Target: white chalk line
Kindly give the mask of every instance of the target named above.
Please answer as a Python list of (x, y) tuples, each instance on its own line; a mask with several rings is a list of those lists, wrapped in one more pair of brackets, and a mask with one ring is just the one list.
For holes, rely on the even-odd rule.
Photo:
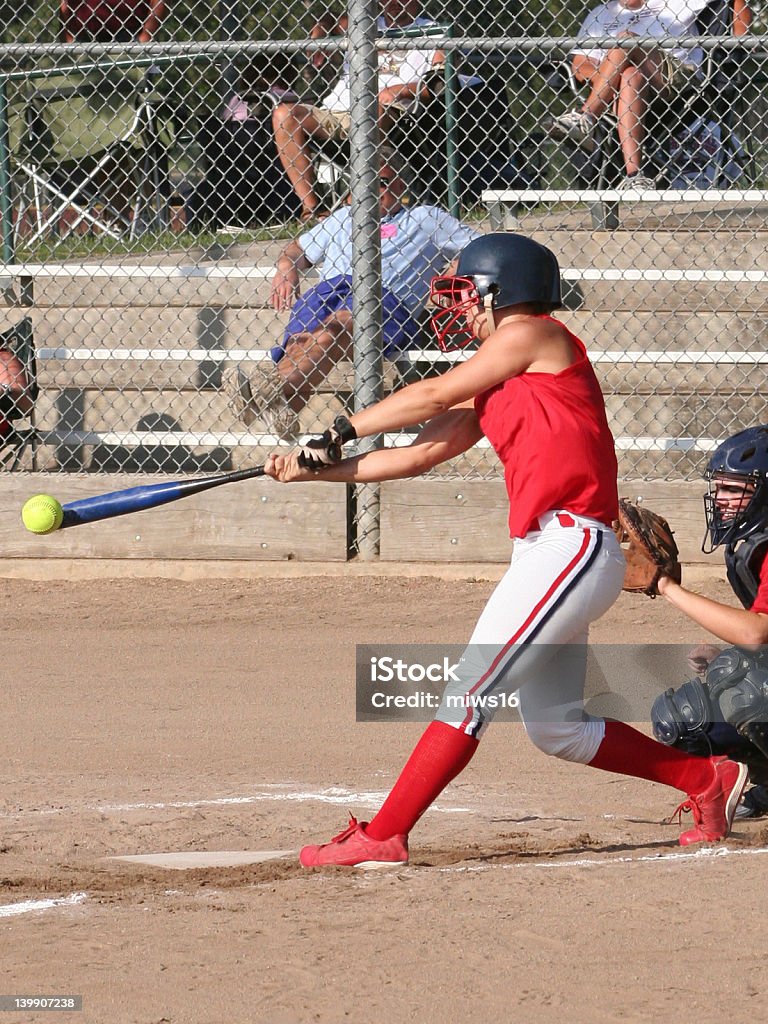
[[(62, 807), (0, 813), (0, 818), (13, 819), (93, 812), (102, 814), (121, 813), (144, 810), (160, 810), (191, 809), (207, 807), (245, 806), (265, 802), (317, 802), (370, 809), (378, 809), (386, 797), (388, 792), (355, 792), (339, 787), (331, 787), (319, 790), (291, 790), (288, 784), (279, 783), (265, 786), (251, 795), (163, 802), (151, 801), (146, 802), (89, 804), (78, 807)], [(458, 814), (472, 813), (469, 808), (444, 806), (438, 803), (429, 808), (439, 813)]]
[(47, 910), (60, 907), (75, 906), (87, 900), (87, 893), (79, 892), (66, 897), (24, 901), (14, 904), (0, 905), (0, 918), (16, 916), (28, 913)]
[(549, 870), (557, 869), (590, 868), (643, 863), (662, 864), (672, 862), (687, 862), (720, 859), (725, 857), (754, 856), (768, 853), (768, 847), (760, 848), (703, 847), (694, 851), (682, 851), (667, 853), (657, 853), (639, 856), (595, 857), (560, 861), (540, 860), (535, 861), (531, 860), (506, 864), (489, 864), (438, 868), (443, 873), (465, 873), (489, 870), (496, 868), (507, 870), (543, 868)]

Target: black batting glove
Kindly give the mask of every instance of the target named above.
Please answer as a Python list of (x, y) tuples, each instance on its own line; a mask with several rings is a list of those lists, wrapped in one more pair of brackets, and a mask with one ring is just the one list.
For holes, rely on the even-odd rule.
[(334, 421), (333, 425), (322, 434), (309, 440), (299, 448), (298, 462), (300, 466), (316, 471), (338, 463), (342, 458), (342, 445), (357, 438), (357, 434), (347, 417), (340, 415)]

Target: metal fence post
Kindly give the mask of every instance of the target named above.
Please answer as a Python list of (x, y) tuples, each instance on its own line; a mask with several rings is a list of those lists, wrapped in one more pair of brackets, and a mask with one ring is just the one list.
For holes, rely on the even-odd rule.
[[(351, 0), (349, 7), (349, 36), (351, 107), (351, 128), (350, 132), (353, 260), (355, 408), (359, 409), (380, 400), (383, 384), (381, 284), (380, 206), (379, 201), (378, 118), (376, 24), (378, 5), (374, 0)], [(357, 553), (361, 559), (372, 560), (378, 557), (380, 537), (380, 489), (378, 485), (358, 485), (356, 499)], [(358, 450), (363, 452), (381, 446), (381, 438), (366, 438), (360, 444)]]
[[(222, 42), (230, 43), (237, 39), (241, 32), (241, 17), (237, 0), (219, 0), (218, 8), (219, 28), (219, 36)], [(219, 62), (219, 69), (221, 77), (218, 84), (222, 106), (226, 103), (238, 85), (239, 73), (235, 63), (235, 55), (229, 54)]]
[[(446, 136), (447, 192), (448, 208), (451, 214), (458, 219), (460, 215), (460, 197), (457, 142), (457, 98), (458, 78), (455, 65), (455, 54), (453, 49), (448, 49), (445, 56), (445, 74), (446, 96), (445, 116)], [(452, 26), (448, 26), (445, 33), (449, 38), (452, 34)]]
[(7, 93), (7, 79), (3, 74), (0, 78), (0, 218), (2, 218), (2, 258), (5, 263), (13, 263), (13, 235), (11, 189), (10, 152)]

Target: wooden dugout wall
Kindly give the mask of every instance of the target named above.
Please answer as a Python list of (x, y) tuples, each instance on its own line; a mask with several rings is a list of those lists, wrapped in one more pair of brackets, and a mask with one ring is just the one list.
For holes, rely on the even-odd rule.
[[(269, 480), (251, 480), (195, 495), (163, 507), (40, 537), (28, 533), (21, 524), (20, 511), (25, 499), (36, 493), (51, 493), (64, 503), (98, 493), (164, 479), (159, 476), (27, 474), (9, 474), (4, 477), (0, 517), (0, 550), (4, 559), (48, 558), (222, 560), (342, 562), (348, 558), (349, 508), (345, 486), (319, 483), (284, 486)], [(381, 560), (393, 562), (433, 562), (505, 563), (512, 549), (506, 526), (506, 499), (502, 481), (455, 481), (420, 479), (382, 485)], [(720, 564), (720, 555), (704, 556), (700, 549), (704, 526), (701, 482), (648, 483), (632, 481), (622, 483), (622, 494), (635, 498), (641, 495), (648, 506), (664, 513), (670, 519), (685, 562)]]

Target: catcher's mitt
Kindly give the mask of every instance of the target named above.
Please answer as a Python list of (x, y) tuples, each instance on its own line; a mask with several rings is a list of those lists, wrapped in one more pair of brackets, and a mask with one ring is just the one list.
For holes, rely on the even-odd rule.
[(678, 559), (679, 551), (668, 523), (663, 517), (642, 506), (637, 505), (625, 499), (619, 499), (619, 519), (614, 525), (616, 536), (623, 549), (627, 565), (622, 590), (638, 593), (644, 593), (654, 599), (658, 593), (657, 584), (661, 576), (666, 575), (679, 583), (681, 579), (681, 569)]

